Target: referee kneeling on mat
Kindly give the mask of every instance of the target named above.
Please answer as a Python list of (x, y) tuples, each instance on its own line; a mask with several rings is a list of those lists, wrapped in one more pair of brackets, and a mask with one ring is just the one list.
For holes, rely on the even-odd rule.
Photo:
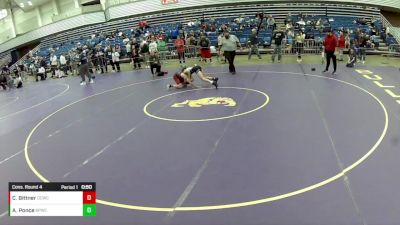
[(326, 62), (326, 69), (322, 72), (326, 72), (329, 70), (330, 62), (330, 61), (332, 58), (334, 70), (332, 73), (333, 76), (336, 72), (337, 66), (336, 54), (335, 56), (336, 47), (338, 47), (338, 40), (336, 36), (334, 35), (332, 30), (329, 30), (326, 37), (325, 38), (324, 44), (327, 61)]

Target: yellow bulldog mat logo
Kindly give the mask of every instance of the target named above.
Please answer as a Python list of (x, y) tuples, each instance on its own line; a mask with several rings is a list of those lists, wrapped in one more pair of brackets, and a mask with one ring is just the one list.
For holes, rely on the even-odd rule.
[(223, 105), (225, 106), (232, 107), (236, 106), (236, 102), (232, 98), (224, 97), (209, 97), (207, 98), (203, 98), (195, 100), (185, 100), (185, 101), (173, 104), (171, 107), (186, 107), (184, 106), (193, 107), (199, 107), (213, 105)]

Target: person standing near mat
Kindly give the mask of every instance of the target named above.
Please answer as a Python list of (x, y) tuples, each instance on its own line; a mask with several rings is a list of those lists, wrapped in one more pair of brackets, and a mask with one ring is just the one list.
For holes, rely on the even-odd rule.
[(252, 34), (250, 35), (247, 43), (248, 43), (249, 52), (248, 53), (248, 60), (250, 60), (253, 52), (254, 51), (257, 55), (259, 59), (263, 59), (262, 58), (259, 52), (258, 46), (259, 42), (257, 33), (257, 29), (252, 29)]
[(295, 38), (296, 42), (295, 43), (295, 47), (297, 55), (297, 61), (298, 63), (302, 62), (302, 54), (304, 50), (304, 47), (305, 35), (303, 31), (298, 31)]
[(277, 29), (274, 33), (272, 37), (273, 43), (275, 45), (274, 47), (274, 51), (272, 55), (272, 60), (273, 64), (275, 61), (275, 57), (277, 53), (278, 55), (278, 63), (282, 62), (281, 61), (282, 55), (282, 41), (285, 36), (285, 34), (282, 30), (280, 26), (279, 25)]
[(225, 30), (224, 33), (224, 38), (221, 39), (221, 44), (219, 47), (219, 53), (221, 50), (224, 51), (225, 58), (228, 60), (229, 66), (229, 72), (233, 74), (236, 74), (236, 72), (234, 64), (234, 60), (236, 55), (236, 52), (238, 45), (241, 49), (241, 46), (239, 40), (235, 35), (231, 35), (228, 30)]
[(334, 71), (332, 73), (333, 76), (336, 72), (337, 66), (337, 62), (335, 52), (338, 45), (338, 40), (336, 36), (334, 35), (332, 30), (329, 30), (325, 38), (324, 44), (326, 56), (326, 69), (322, 72), (327, 72), (329, 69), (331, 58), (333, 62)]
[(87, 55), (86, 50), (83, 50), (79, 49), (79, 58), (80, 62), (79, 73), (82, 79), (82, 80), (80, 83), (80, 85), (85, 85), (86, 83), (85, 76), (87, 76), (89, 83), (94, 83), (94, 82), (90, 74), (89, 73), (89, 68)]

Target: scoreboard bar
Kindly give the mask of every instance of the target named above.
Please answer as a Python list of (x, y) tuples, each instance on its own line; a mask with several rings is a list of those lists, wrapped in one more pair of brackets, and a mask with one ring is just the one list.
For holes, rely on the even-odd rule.
[(9, 184), (8, 200), (9, 206), (9, 216), (96, 216), (96, 185), (94, 182), (64, 183), (31, 183), (13, 182)]
[(96, 189), (96, 184), (93, 182), (85, 183), (81, 182), (75, 183), (48, 183), (26, 182), (25, 183), (19, 182), (10, 182), (9, 185), (9, 191), (95, 191)]

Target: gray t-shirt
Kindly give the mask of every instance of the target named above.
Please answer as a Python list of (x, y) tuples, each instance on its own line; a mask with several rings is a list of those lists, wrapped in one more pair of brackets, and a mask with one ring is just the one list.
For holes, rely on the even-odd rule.
[(221, 40), (221, 41), (222, 48), (220, 48), (224, 51), (236, 51), (237, 49), (237, 43), (239, 43), (239, 39), (234, 35), (230, 35), (230, 36), (227, 40), (224, 36)]

